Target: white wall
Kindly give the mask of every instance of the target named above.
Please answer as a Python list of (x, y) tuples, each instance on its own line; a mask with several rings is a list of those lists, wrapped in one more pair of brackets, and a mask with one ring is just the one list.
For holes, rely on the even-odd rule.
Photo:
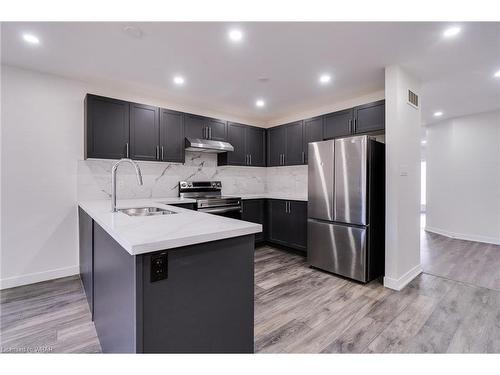
[(420, 153), (421, 115), (420, 110), (407, 104), (408, 88), (418, 94), (420, 86), (418, 81), (398, 66), (388, 66), (385, 72), (386, 124), (385, 140), (386, 146), (386, 255), (384, 285), (393, 289), (400, 290), (410, 281), (421, 272), (420, 257), (420, 226), (419, 222), (420, 214)]
[(75, 207), (76, 195), (76, 161), (83, 153), (83, 96), (86, 90), (82, 84), (32, 72), (2, 67), (1, 98), (2, 106), (1, 111), (2, 127), (1, 170), (2, 174), (1, 187), (1, 287), (8, 287), (76, 273), (78, 264), (77, 249), (77, 219)]
[(438, 233), (457, 238), (500, 244), (500, 110), (445, 120), (427, 127), (427, 208), (426, 229)]

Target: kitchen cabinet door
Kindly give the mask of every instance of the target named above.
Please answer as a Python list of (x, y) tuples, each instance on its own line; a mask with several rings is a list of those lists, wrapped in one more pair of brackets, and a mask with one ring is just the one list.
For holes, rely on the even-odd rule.
[(226, 121), (221, 120), (217, 119), (206, 119), (206, 123), (209, 129), (209, 139), (217, 141), (226, 141), (227, 139), (227, 125)]
[(183, 113), (164, 109), (160, 109), (160, 159), (163, 161), (184, 163), (185, 159), (185, 142)]
[(79, 240), (79, 258), (80, 276), (89, 307), (93, 320), (93, 252), (93, 220), (85, 211), (78, 207)]
[(225, 159), (225, 162), (219, 164), (230, 165), (238, 165), (243, 166), (248, 164), (248, 160), (245, 142), (245, 134), (247, 126), (245, 125), (234, 123), (229, 123), (227, 133), (227, 141), (234, 147), (234, 151), (225, 153), (225, 155), (221, 154), (218, 160)]
[(303, 148), (305, 153), (305, 165), (308, 161), (308, 143), (322, 141), (323, 139), (323, 117), (319, 116), (320, 117), (311, 118), (304, 121), (304, 144)]
[(363, 133), (381, 131), (385, 130), (385, 100), (375, 102), (362, 105), (354, 108), (354, 131), (356, 134)]
[(298, 121), (296, 122), (284, 125), (285, 129), (286, 145), (285, 161), (285, 165), (289, 166), (292, 165), (300, 165), (305, 163), (304, 141), (303, 134), (303, 121)]
[(203, 117), (190, 114), (185, 114), (184, 121), (184, 132), (186, 138), (196, 138), (203, 139), (207, 138), (207, 126), (205, 118)]
[(264, 229), (265, 213), (265, 199), (252, 199), (250, 200), (242, 200), (242, 220), (260, 224), (263, 226), (263, 232), (255, 234), (255, 239), (256, 243), (261, 242), (265, 239)]
[(283, 165), (283, 159), (285, 154), (286, 146), (285, 133), (285, 129), (283, 126), (279, 126), (268, 129), (267, 152), (267, 166), (279, 166)]
[(286, 246), (288, 246), (290, 242), (290, 236), (294, 229), (290, 227), (290, 216), (287, 211), (287, 201), (283, 200), (270, 199), (268, 202), (268, 237), (269, 241)]
[(87, 94), (84, 105), (85, 109), (85, 134), (86, 132), (85, 158), (119, 159), (124, 157), (128, 157), (129, 143), (129, 102)]
[(290, 231), (289, 246), (291, 247), (304, 252), (307, 250), (307, 202), (297, 201), (290, 201), (289, 205), (290, 227), (294, 229)]
[(147, 105), (134, 103), (130, 103), (130, 158), (136, 160), (154, 161), (159, 160), (160, 133), (159, 128), (159, 108)]
[(347, 136), (352, 134), (353, 111), (352, 109), (348, 109), (342, 111), (331, 113), (324, 116), (323, 129), (323, 133), (324, 139), (331, 139), (339, 137)]
[(249, 156), (249, 162), (251, 166), (266, 167), (265, 154), (265, 129), (251, 126), (246, 126), (245, 137), (246, 152)]

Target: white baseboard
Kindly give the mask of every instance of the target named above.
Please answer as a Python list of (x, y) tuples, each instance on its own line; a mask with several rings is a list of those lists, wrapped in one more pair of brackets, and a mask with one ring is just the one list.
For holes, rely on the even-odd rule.
[(74, 266), (41, 272), (34, 273), (0, 279), (0, 290), (19, 286), (26, 285), (58, 278), (70, 276), (74, 275), (79, 274), (79, 265)]
[(485, 236), (474, 235), (458, 233), (433, 227), (427, 226), (425, 228), (426, 231), (446, 236), (451, 238), (470, 241), (486, 243), (500, 245), (500, 238), (491, 237)]
[(423, 271), (421, 264), (418, 264), (407, 272), (404, 275), (397, 279), (392, 278), (385, 276), (384, 279), (384, 286), (391, 289), (399, 291), (403, 289), (403, 288)]

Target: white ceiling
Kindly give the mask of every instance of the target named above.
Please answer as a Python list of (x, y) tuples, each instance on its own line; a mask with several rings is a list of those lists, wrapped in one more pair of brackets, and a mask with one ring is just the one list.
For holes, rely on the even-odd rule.
[[(500, 69), (500, 23), (461, 23), (462, 33), (446, 41), (441, 34), (450, 23), (338, 23), (204, 23), (132, 23), (143, 31), (143, 37), (137, 38), (128, 35), (122, 30), (128, 23), (3, 23), (1, 37), (3, 63), (91, 82), (118, 84), (124, 87), (139, 88), (171, 102), (183, 103), (192, 107), (236, 115), (263, 124), (301, 112), (308, 111), (384, 89), (384, 67), (391, 64), (400, 64), (418, 77), (423, 83), (421, 94), (424, 123), (433, 122), (432, 113), (441, 109), (447, 117), (500, 108), (500, 79), (493, 79), (493, 73)], [(232, 26), (243, 30), (244, 40), (237, 45), (228, 41), (227, 32)], [(41, 41), (39, 46), (28, 46), (20, 37), (25, 31), (37, 35)], [(320, 86), (317, 78), (325, 71), (333, 75), (331, 85)], [(171, 78), (179, 73), (186, 77), (186, 85), (176, 88)], [(266, 100), (266, 108), (255, 108), (255, 100), (261, 97)], [(259, 82), (264, 76), (269, 82)]]

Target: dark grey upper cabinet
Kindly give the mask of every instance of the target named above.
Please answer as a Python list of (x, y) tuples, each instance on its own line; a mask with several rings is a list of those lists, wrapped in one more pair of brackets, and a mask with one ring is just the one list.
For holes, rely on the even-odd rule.
[(353, 109), (348, 109), (328, 114), (324, 116), (323, 129), (323, 135), (325, 140), (340, 137), (347, 136), (352, 134), (353, 116)]
[(219, 160), (226, 158), (225, 162), (221, 161), (220, 164), (237, 165), (247, 165), (248, 160), (245, 142), (245, 134), (247, 126), (245, 125), (234, 123), (229, 123), (227, 130), (227, 138), (228, 142), (232, 144), (234, 148), (234, 152), (228, 152), (224, 154), (219, 154), (220, 156)]
[(305, 163), (307, 164), (308, 158), (307, 160), (308, 154), (308, 143), (322, 141), (323, 139), (323, 117), (319, 116), (319, 117), (312, 118), (304, 120), (304, 145)]
[(226, 141), (227, 139), (227, 125), (226, 121), (215, 119), (207, 119), (208, 134), (208, 138), (212, 140), (221, 141)]
[(303, 121), (298, 121), (288, 124), (284, 125), (285, 131), (286, 145), (285, 160), (284, 164), (288, 166), (293, 165), (300, 165), (305, 163), (304, 141), (303, 134)]
[(226, 121), (189, 114), (185, 114), (185, 137), (189, 138), (193, 138), (210, 139), (218, 141), (227, 141), (227, 125)]
[(183, 113), (160, 108), (160, 160), (163, 161), (183, 163), (185, 159), (184, 122), (184, 118)]
[(204, 117), (194, 115), (190, 114), (185, 114), (184, 124), (185, 138), (199, 138), (203, 139), (208, 138), (207, 125)]
[(266, 167), (265, 152), (265, 129), (251, 126), (247, 126), (245, 130), (245, 138), (246, 152), (248, 155), (248, 161), (250, 166)]
[(227, 125), (227, 141), (233, 145), (235, 151), (218, 154), (218, 165), (229, 165), (252, 166), (265, 166), (265, 129), (255, 127), (236, 123), (229, 122)]
[(159, 130), (160, 125), (159, 120), (159, 108), (147, 105), (134, 103), (130, 103), (130, 158), (137, 160), (154, 161), (159, 160), (160, 133)]
[(267, 152), (267, 166), (280, 166), (284, 165), (284, 160), (286, 149), (285, 128), (282, 126), (279, 126), (268, 129)]
[(381, 131), (385, 129), (385, 100), (375, 102), (355, 107), (354, 110), (354, 131), (356, 134), (361, 133), (373, 132), (377, 131)]
[(93, 95), (87, 94), (84, 105), (85, 111), (85, 130), (86, 134), (85, 141), (85, 158), (94, 158), (119, 159), (128, 156), (129, 144), (129, 103), (124, 101)]

